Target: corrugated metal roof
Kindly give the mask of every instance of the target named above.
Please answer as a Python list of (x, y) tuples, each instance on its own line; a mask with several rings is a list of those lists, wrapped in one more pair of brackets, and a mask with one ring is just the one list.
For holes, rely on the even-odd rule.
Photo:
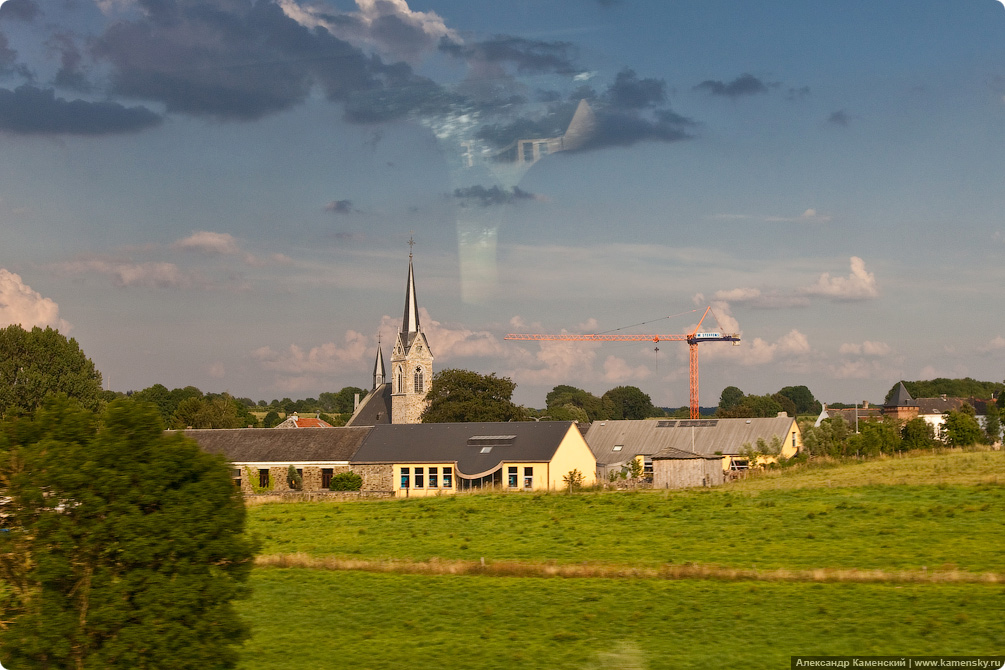
[(200, 429), (177, 431), (195, 440), (203, 451), (214, 454), (220, 454), (234, 462), (322, 462), (351, 460), (372, 428), (368, 427), (351, 428), (341, 427), (337, 428), (301, 428), (294, 430), (254, 429)]
[[(625, 463), (636, 455), (652, 456), (668, 448), (705, 455), (716, 455), (716, 451), (724, 455), (735, 455), (741, 452), (745, 444), (755, 445), (759, 437), (769, 442), (775, 435), (784, 441), (789, 438), (794, 419), (787, 416), (744, 419), (743, 418), (666, 421), (643, 420), (597, 421), (592, 424), (586, 434), (586, 440), (598, 462), (605, 465)], [(621, 450), (615, 450), (620, 444)]]
[[(455, 462), (459, 474), (471, 477), (494, 471), (503, 461), (518, 462), (547, 462), (552, 459), (557, 449), (572, 426), (572, 422), (501, 422), (497, 423), (451, 423), (380, 425), (374, 428), (352, 460), (358, 463), (434, 463)], [(494, 444), (488, 445), (486, 438), (498, 438)]]

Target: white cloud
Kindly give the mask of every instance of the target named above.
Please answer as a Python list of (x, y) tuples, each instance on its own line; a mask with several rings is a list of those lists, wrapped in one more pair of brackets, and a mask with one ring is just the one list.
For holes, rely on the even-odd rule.
[(797, 330), (793, 329), (773, 342), (757, 337), (748, 341), (743, 341), (737, 346), (731, 346), (726, 343), (712, 343), (700, 346), (700, 354), (703, 359), (732, 361), (736, 364), (747, 367), (769, 364), (784, 359), (801, 359), (812, 352), (812, 348), (807, 337)]
[(20, 276), (0, 267), (0, 327), (18, 324), (27, 329), (37, 326), (41, 327), (50, 326), (65, 332), (71, 328), (70, 324), (59, 317), (59, 307), (51, 298), (46, 298), (26, 285)]
[(878, 357), (890, 355), (892, 349), (888, 344), (881, 342), (864, 341), (862, 344), (854, 343), (845, 343), (840, 346), (839, 353), (850, 355), (862, 355)]
[(1005, 337), (998, 335), (983, 346), (978, 348), (978, 351), (985, 353), (1005, 349)]
[(197, 251), (208, 254), (234, 255), (241, 252), (235, 238), (231, 234), (206, 231), (196, 231), (189, 236), (174, 243), (172, 248), (184, 250)]
[(603, 366), (604, 372), (603, 379), (607, 382), (618, 384), (622, 384), (630, 381), (635, 382), (649, 378), (653, 373), (648, 367), (641, 365), (633, 367), (621, 358), (613, 356), (608, 356), (605, 360)]
[(874, 275), (865, 269), (865, 263), (861, 258), (852, 256), (850, 260), (851, 273), (846, 277), (833, 277), (827, 272), (823, 272), (816, 283), (801, 290), (803, 294), (814, 295), (832, 298), (838, 300), (858, 300), (875, 298), (879, 295)]
[(194, 283), (192, 277), (185, 273), (176, 264), (165, 262), (136, 262), (121, 260), (95, 259), (86, 259), (61, 264), (56, 267), (70, 274), (84, 274), (90, 272), (108, 276), (115, 285), (122, 287), (139, 286), (161, 288), (186, 288)]
[(208, 371), (211, 377), (218, 379), (225, 377), (225, 368), (222, 362), (218, 361), (209, 366)]
[(713, 299), (718, 301), (739, 302), (747, 302), (759, 298), (762, 292), (756, 288), (737, 288), (730, 290), (722, 290), (718, 291), (713, 295)]
[(825, 223), (831, 221), (832, 216), (818, 213), (816, 209), (812, 208), (807, 208), (803, 213), (798, 216), (755, 215), (747, 214), (718, 214), (712, 215), (707, 218), (726, 221), (742, 221), (746, 220), (763, 222), (778, 223)]

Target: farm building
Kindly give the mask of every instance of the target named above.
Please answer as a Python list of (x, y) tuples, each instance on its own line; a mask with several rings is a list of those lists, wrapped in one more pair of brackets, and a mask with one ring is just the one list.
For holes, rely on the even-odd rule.
[(725, 483), (725, 472), (722, 467), (721, 457), (714, 455), (703, 455), (685, 451), (672, 447), (666, 447), (652, 456), (653, 488), (663, 488), (670, 489), (713, 486)]
[(795, 420), (784, 413), (775, 417), (713, 419), (600, 421), (592, 423), (586, 434), (586, 440), (597, 459), (598, 477), (603, 479), (628, 467), (633, 460), (642, 460), (645, 475), (653, 474), (653, 456), (668, 448), (705, 457), (717, 457), (723, 470), (744, 469), (749, 465), (743, 451), (760, 443), (768, 447), (776, 444), (780, 455), (787, 458), (795, 455), (802, 447), (801, 433)]

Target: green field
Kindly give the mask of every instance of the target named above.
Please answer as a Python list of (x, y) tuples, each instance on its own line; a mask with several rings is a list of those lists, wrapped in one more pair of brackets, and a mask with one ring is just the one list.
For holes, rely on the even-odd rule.
[[(611, 668), (788, 667), (790, 654), (958, 655), (1000, 653), (1005, 646), (1005, 583), (1001, 571), (1005, 533), (1005, 488), (992, 479), (1005, 470), (1005, 453), (986, 452), (947, 454), (784, 471), (714, 490), (485, 495), (343, 503), (271, 503), (249, 507), (249, 531), (260, 538), (266, 558), (289, 554), (378, 564), (393, 572), (260, 567), (253, 572), (253, 597), (239, 605), (255, 628), (242, 656), (243, 668), (429, 667), (486, 668)], [(592, 565), (657, 569), (671, 565), (757, 567), (756, 579), (558, 578), (394, 573), (395, 566), (435, 565), (463, 560), (476, 567), (483, 557), (487, 565), (551, 565), (588, 575)], [(911, 572), (928, 576), (943, 571), (994, 581), (967, 583), (883, 580), (863, 583), (798, 578), (781, 582), (766, 571), (823, 568)]]

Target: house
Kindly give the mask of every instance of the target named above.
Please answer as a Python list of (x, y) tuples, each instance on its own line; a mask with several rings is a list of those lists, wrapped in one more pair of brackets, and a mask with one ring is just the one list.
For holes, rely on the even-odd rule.
[(273, 427), (282, 429), (301, 428), (332, 428), (331, 424), (317, 417), (301, 417), (295, 412), (289, 416), (282, 422)]
[(868, 401), (863, 401), (860, 405), (850, 408), (829, 408), (824, 404), (820, 414), (813, 425), (818, 428), (823, 420), (839, 416), (843, 418), (845, 422), (853, 428), (863, 421), (882, 421), (884, 414), (884, 406), (871, 405)]
[(898, 386), (890, 402), (884, 409), (884, 415), (893, 417), (902, 421), (906, 421), (916, 418), (921, 418), (932, 427), (934, 436), (940, 440), (945, 439), (943, 432), (946, 414), (952, 411), (959, 411), (964, 405), (968, 405), (974, 409), (976, 418), (982, 428), (986, 426), (987, 403), (995, 400), (980, 399), (972, 396), (968, 398), (956, 397), (949, 397), (945, 394), (932, 398), (912, 398), (902, 381)]
[(781, 411), (776, 417), (764, 418), (693, 419), (681, 420), (630, 420), (593, 422), (586, 433), (586, 440), (598, 461), (598, 478), (607, 479), (613, 473), (619, 473), (634, 460), (642, 460), (644, 474), (655, 476), (653, 457), (667, 448), (703, 456), (713, 456), (720, 462), (722, 470), (744, 469), (750, 466), (744, 452), (750, 447), (756, 448), (759, 440), (768, 445), (776, 443), (780, 450), (780, 456), (788, 458), (797, 454), (802, 448), (801, 432), (794, 418)]
[(490, 422), (486, 423), (456, 423), (385, 425), (375, 426), (352, 459), (352, 470), (384, 473), (391, 478), (395, 496), (427, 496), (488, 487), (512, 491), (560, 490), (566, 487), (565, 476), (577, 469), (583, 476), (583, 485), (595, 485), (596, 460), (575, 422)]
[(224, 456), (233, 464), (233, 480), (244, 493), (253, 493), (256, 487), (279, 492), (288, 490), (287, 477), (289, 466), (294, 466), (302, 476), (302, 489), (307, 491), (327, 489), (334, 474), (350, 470), (350, 461), (372, 428), (323, 428), (312, 427), (286, 430), (248, 428), (242, 429), (189, 429), (182, 431), (185, 436), (194, 439), (203, 451)]

